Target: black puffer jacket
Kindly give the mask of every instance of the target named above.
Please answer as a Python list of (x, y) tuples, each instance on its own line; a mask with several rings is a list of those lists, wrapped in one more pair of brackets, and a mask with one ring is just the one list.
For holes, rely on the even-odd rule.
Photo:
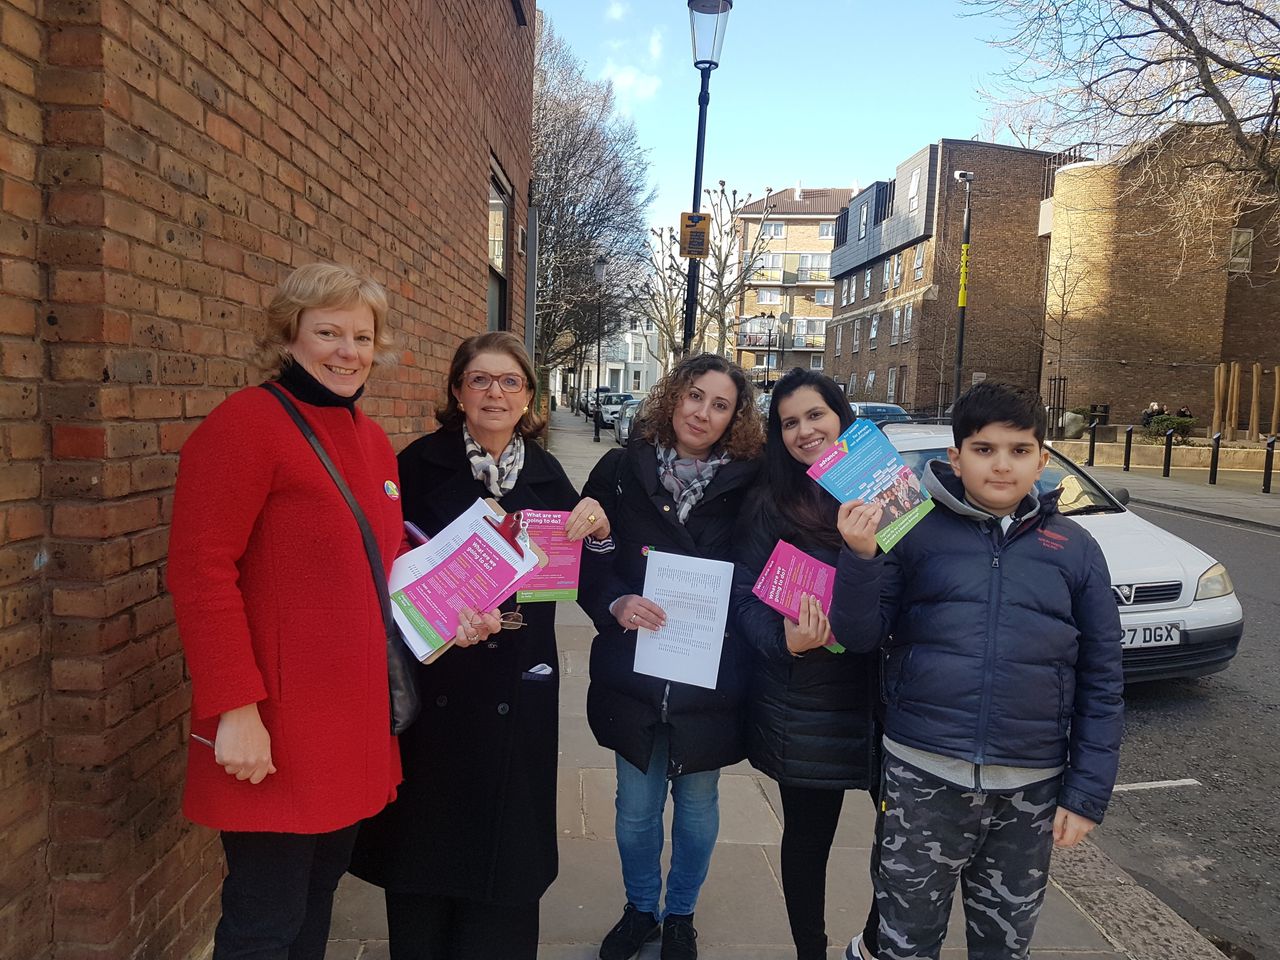
[(584, 554), (581, 605), (591, 616), (598, 632), (591, 649), (587, 718), (597, 741), (642, 770), (647, 770), (658, 723), (667, 723), (670, 735), (668, 777), (720, 768), (745, 757), (740, 713), (746, 687), (743, 650), (732, 634), (725, 639), (715, 691), (634, 672), (636, 632), (623, 630), (607, 609), (620, 595), (642, 594), (648, 549), (731, 562), (733, 534), (744, 498), (758, 471), (758, 461), (729, 462), (720, 467), (701, 501), (691, 510), (683, 526), (677, 519), (675, 501), (659, 482), (655, 446), (637, 439), (624, 449), (611, 451), (594, 467), (583, 494), (599, 500), (610, 520), (616, 550), (606, 555)]
[(937, 506), (887, 554), (863, 561), (846, 548), (840, 554), (832, 611), (832, 630), (867, 649), (884, 639), (885, 733), (897, 743), (974, 763), (1046, 768), (1067, 764), (1058, 805), (1101, 823), (1116, 776), (1123, 725), (1122, 631), (1108, 569), (1100, 547), (1085, 529), (1056, 511), (1057, 492), (1024, 498), (1006, 535), (996, 519), (965, 503), (963, 485), (950, 466), (933, 460), (925, 468), (923, 481)]
[(837, 549), (817, 545), (782, 517), (766, 487), (751, 496), (738, 529), (731, 621), (735, 633), (753, 649), (746, 731), (748, 758), (754, 767), (786, 786), (839, 789), (868, 788), (877, 776), (875, 707), (878, 696), (878, 656), (850, 651), (837, 655), (822, 647), (795, 658), (786, 648), (782, 616), (755, 597), (751, 590), (780, 538), (834, 568), (838, 557)]

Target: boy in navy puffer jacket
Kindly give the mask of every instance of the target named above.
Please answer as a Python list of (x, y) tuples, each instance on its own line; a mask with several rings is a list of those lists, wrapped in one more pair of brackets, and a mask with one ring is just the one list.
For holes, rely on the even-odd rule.
[[(875, 556), (880, 507), (855, 501), (841, 506), (838, 523), (847, 546), (841, 553), (830, 620), (832, 631), (850, 647), (884, 645), (885, 758), (871, 878), (880, 915), (879, 960), (938, 958), (957, 879), (963, 892), (969, 957), (987, 960), (1026, 957), (1045, 891), (1051, 848), (1074, 846), (1103, 818), (1116, 775), (1122, 728), (1121, 627), (1107, 567), (1099, 546), (1085, 530), (1056, 511), (1057, 492), (1036, 496), (1035, 484), (1047, 462), (1044, 410), (1036, 393), (1007, 385), (982, 381), (955, 403), (950, 464), (928, 463), (923, 480), (936, 506), (888, 555)], [(871, 956), (856, 938), (845, 953), (848, 960)]]

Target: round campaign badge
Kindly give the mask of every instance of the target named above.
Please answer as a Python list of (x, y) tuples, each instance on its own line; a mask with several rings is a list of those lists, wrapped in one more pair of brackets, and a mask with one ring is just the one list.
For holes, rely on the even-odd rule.
[(389, 498), (394, 501), (400, 499), (400, 495), (396, 484), (391, 480), (386, 480), (384, 484), (384, 491)]

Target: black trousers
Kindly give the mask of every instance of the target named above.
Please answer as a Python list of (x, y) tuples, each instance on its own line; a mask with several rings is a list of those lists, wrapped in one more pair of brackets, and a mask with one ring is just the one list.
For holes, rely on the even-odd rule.
[(385, 894), (391, 960), (536, 960), (539, 934), (539, 902), (497, 903), (426, 894), (393, 892), (389, 890)]
[(326, 951), (334, 892), (349, 863), (358, 827), (352, 826), (321, 835), (248, 832), (222, 832), (221, 837), (228, 869), (222, 888), (223, 913), (216, 929), (213, 960), (323, 960)]
[[(785, 902), (798, 960), (826, 960), (828, 941), (825, 924), (826, 884), (828, 861), (845, 795), (845, 790), (788, 786), (780, 784), (784, 821), (781, 849), (781, 871)], [(873, 898), (863, 935), (873, 956), (877, 942), (878, 912)]]

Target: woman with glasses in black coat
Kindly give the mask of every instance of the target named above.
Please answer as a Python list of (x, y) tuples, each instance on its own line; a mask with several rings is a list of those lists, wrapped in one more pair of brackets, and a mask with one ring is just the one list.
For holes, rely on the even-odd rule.
[[(475, 618), (465, 642), (418, 669), (423, 714), (400, 739), (405, 779), (396, 802), (362, 826), (350, 872), (385, 889), (392, 960), (477, 960), (493, 957), (534, 960), (537, 952), (540, 898), (557, 875), (556, 798), (559, 669), (552, 602), (516, 604), (513, 599), (501, 606), (501, 623), (491, 614)], [(455, 353), (449, 375), (450, 391), (439, 430), (410, 444), (398, 457), (405, 518), (432, 537), (480, 498), (493, 497), (507, 513), (519, 510), (570, 511), (567, 535), (600, 550), (609, 533), (609, 523), (597, 501), (580, 498), (559, 463), (533, 440), (546, 426), (533, 410), (534, 370), (520, 340), (509, 333), (489, 333), (465, 340)]]

